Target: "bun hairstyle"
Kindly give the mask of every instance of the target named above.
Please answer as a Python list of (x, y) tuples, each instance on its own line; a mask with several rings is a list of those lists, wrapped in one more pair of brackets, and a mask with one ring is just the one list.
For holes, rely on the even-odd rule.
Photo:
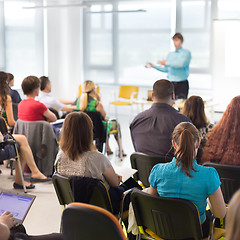
[(93, 81), (89, 80), (85, 81), (82, 85), (82, 93), (80, 99), (80, 111), (84, 111), (87, 107), (88, 103), (88, 94), (92, 92), (92, 91), (95, 87), (95, 83)]
[(174, 155), (176, 159), (176, 164), (180, 164), (181, 167), (187, 176), (192, 177), (190, 173), (191, 169), (192, 170), (196, 171), (193, 169), (193, 160), (196, 156), (195, 151), (196, 147), (195, 145), (197, 141), (200, 141), (200, 136), (199, 132), (195, 126), (191, 123), (187, 122), (182, 122), (176, 126), (173, 132), (172, 137), (173, 141), (177, 144)]

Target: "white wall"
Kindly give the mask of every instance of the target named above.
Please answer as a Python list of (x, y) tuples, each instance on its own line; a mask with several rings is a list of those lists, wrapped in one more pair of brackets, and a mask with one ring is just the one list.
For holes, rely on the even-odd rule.
[(48, 68), (48, 75), (52, 82), (52, 89), (53, 95), (59, 98), (70, 99), (75, 99), (77, 93), (77, 89), (82, 80), (82, 35), (82, 9), (78, 7), (67, 7), (63, 8), (52, 8), (47, 9), (47, 28)]

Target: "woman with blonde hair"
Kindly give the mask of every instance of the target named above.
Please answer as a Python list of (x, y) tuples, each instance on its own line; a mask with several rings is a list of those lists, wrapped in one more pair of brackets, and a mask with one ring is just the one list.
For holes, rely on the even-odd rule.
[(209, 231), (210, 217), (206, 214), (207, 198), (209, 198), (211, 205), (211, 210), (214, 216), (220, 218), (224, 218), (226, 211), (225, 205), (220, 186), (221, 183), (217, 171), (211, 167), (205, 167), (197, 164), (196, 160), (195, 160), (198, 148), (200, 144), (200, 134), (193, 124), (186, 122), (182, 122), (175, 127), (172, 136), (172, 143), (175, 150), (174, 158), (168, 163), (161, 163), (154, 166), (150, 174), (149, 180), (150, 186), (150, 194), (157, 195), (164, 197), (175, 197), (189, 200), (195, 204), (198, 209), (202, 226), (203, 234), (204, 239), (209, 235)]
[(233, 196), (228, 206), (228, 209), (226, 219), (226, 240), (239, 240), (240, 238), (240, 230), (239, 226), (240, 218), (240, 190), (238, 190)]
[[(32, 175), (31, 181), (35, 182), (40, 182), (49, 181), (50, 179), (45, 176), (40, 172), (35, 163), (32, 153), (31, 149), (25, 136), (17, 134), (13, 134), (13, 136), (19, 145), (20, 149), (20, 159), (22, 167), (27, 163), (31, 171)], [(8, 125), (13, 127), (15, 125), (15, 121), (13, 117), (12, 107), (12, 103), (10, 95), (8, 93), (8, 86), (7, 84), (8, 74), (4, 72), (0, 72), (0, 116), (4, 118), (5, 117), (6, 122), (7, 120)], [(17, 163), (16, 165), (15, 163), (15, 181), (13, 185), (15, 189), (22, 188), (24, 187), (21, 184), (21, 178)], [(25, 182), (27, 190), (35, 187), (34, 185), (27, 182)], [(2, 136), (2, 134), (0, 131), (0, 136)]]
[[(82, 85), (82, 93), (80, 97), (78, 99), (76, 104), (77, 106), (77, 110), (83, 111), (96, 112), (96, 111), (100, 113), (102, 117), (104, 126), (107, 126), (106, 122), (108, 122), (108, 130), (114, 130), (118, 129), (118, 131), (120, 131), (120, 127), (119, 123), (115, 120), (111, 120), (109, 121), (106, 116), (106, 112), (101, 102), (101, 99), (99, 95), (96, 91), (96, 86), (94, 82), (90, 80), (86, 80)], [(121, 132), (119, 132), (120, 139), (118, 139), (116, 134), (114, 135), (116, 140), (118, 144), (118, 146), (122, 146), (121, 137)], [(114, 154), (113, 153), (110, 148), (108, 141), (107, 143), (107, 151), (108, 155)], [(126, 155), (122, 149), (122, 156), (126, 156)]]

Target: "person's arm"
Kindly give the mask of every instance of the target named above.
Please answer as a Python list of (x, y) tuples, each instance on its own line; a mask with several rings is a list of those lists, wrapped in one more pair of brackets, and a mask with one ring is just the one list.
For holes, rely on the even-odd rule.
[(211, 210), (213, 214), (215, 217), (223, 219), (225, 217), (226, 213), (226, 208), (222, 193), (220, 186), (212, 195), (209, 195), (210, 205)]
[(6, 112), (8, 124), (9, 126), (13, 126), (15, 125), (15, 121), (13, 116), (12, 103), (11, 97), (8, 95), (7, 96), (7, 105), (5, 110)]
[(10, 229), (14, 226), (15, 226), (16, 223), (14, 219), (12, 214), (8, 211), (5, 211), (0, 217), (0, 240), (8, 240), (10, 235)]
[(149, 194), (153, 195), (158, 196), (157, 188), (153, 188), (150, 184)]
[(47, 121), (49, 122), (53, 122), (57, 121), (57, 119), (54, 113), (52, 113), (48, 108), (43, 114)]
[(104, 177), (107, 181), (111, 187), (118, 187), (120, 183), (120, 179), (121, 180), (115, 172), (112, 166), (111, 166), (103, 172), (103, 175)]
[(104, 120), (106, 116), (106, 112), (101, 102), (98, 102), (96, 108), (97, 111), (100, 112), (100, 113)]
[(77, 109), (77, 106), (75, 105), (67, 106), (69, 105), (64, 105), (62, 109), (60, 110), (70, 112)]
[(65, 105), (72, 104), (74, 103), (74, 100), (70, 100), (58, 99), (59, 101)]
[(167, 57), (166, 66), (176, 68), (183, 68), (189, 65), (191, 60), (191, 53), (189, 51), (185, 50), (183, 52), (179, 53), (172, 53)]

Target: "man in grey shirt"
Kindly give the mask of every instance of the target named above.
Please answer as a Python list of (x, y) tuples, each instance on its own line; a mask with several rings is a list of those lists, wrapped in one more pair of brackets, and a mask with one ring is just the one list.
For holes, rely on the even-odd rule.
[(150, 109), (144, 111), (137, 115), (130, 125), (130, 129), (133, 142), (136, 151), (139, 152), (154, 156), (167, 156), (172, 158), (174, 153), (171, 142), (172, 133), (176, 125), (182, 122), (192, 122), (189, 118), (182, 114), (172, 107), (174, 103), (175, 98), (174, 92), (174, 88), (173, 84), (169, 80), (162, 79), (155, 82), (153, 86), (153, 92), (152, 96), (153, 100), (153, 103)]

